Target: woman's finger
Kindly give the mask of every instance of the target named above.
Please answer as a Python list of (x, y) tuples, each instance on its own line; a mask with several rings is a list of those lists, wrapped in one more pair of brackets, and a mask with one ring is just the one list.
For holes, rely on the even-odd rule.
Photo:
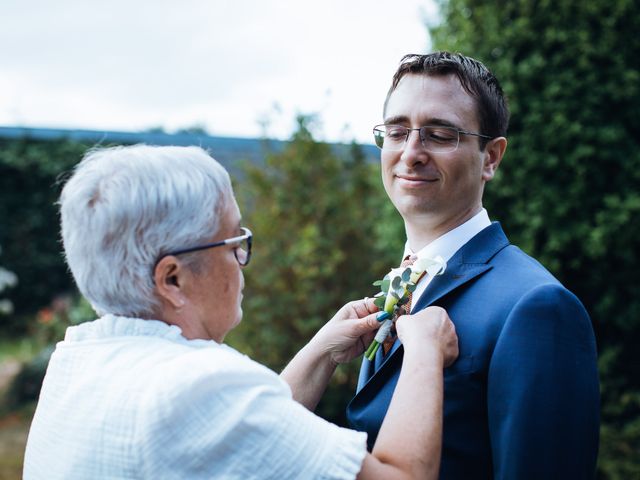
[(357, 336), (361, 336), (378, 329), (382, 323), (377, 321), (377, 313), (372, 313), (361, 318), (354, 320), (355, 332)]
[(361, 318), (376, 312), (379, 310), (377, 306), (375, 306), (373, 298), (366, 297), (363, 299), (350, 302), (351, 307), (353, 308), (359, 318)]

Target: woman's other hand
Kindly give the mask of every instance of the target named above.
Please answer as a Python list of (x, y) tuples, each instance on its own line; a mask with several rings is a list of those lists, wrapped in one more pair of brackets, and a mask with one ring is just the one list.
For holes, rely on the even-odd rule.
[(374, 305), (374, 300), (370, 298), (350, 302), (345, 305), (335, 314), (333, 318), (322, 327), (310, 342), (327, 354), (334, 364), (347, 362), (362, 354), (373, 340), (376, 331), (381, 324), (375, 319), (379, 308)]

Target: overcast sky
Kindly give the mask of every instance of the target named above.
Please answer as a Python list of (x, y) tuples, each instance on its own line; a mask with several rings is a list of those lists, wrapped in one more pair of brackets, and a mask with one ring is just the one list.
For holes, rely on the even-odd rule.
[(403, 54), (429, 52), (430, 42), (424, 22), (436, 22), (437, 10), (432, 0), (104, 0), (0, 0), (0, 125), (138, 131), (159, 126), (170, 132), (200, 124), (213, 135), (253, 137), (266, 133), (275, 138), (289, 138), (296, 113), (319, 113), (323, 123), (316, 136), (324, 140), (370, 142), (371, 127), (381, 120), (381, 107), (392, 75)]

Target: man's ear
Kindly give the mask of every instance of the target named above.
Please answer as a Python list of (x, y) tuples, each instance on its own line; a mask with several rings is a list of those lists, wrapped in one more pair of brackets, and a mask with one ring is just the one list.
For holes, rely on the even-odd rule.
[(157, 264), (154, 270), (154, 279), (157, 293), (162, 300), (171, 306), (177, 309), (185, 305), (186, 299), (184, 292), (185, 272), (185, 268), (178, 258), (171, 255), (169, 255), (162, 258)]
[(498, 137), (489, 141), (486, 146), (484, 152), (484, 157), (482, 175), (482, 179), (486, 182), (492, 180), (500, 164), (507, 147), (507, 139), (504, 137)]

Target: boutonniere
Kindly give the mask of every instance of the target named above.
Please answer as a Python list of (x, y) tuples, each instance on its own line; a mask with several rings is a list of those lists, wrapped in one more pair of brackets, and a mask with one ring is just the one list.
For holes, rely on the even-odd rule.
[(409, 301), (409, 295), (415, 291), (418, 282), (423, 275), (435, 276), (444, 273), (446, 266), (446, 262), (440, 255), (433, 258), (422, 258), (418, 257), (411, 266), (394, 268), (380, 280), (373, 283), (374, 286), (379, 286), (381, 291), (376, 296), (375, 305), (381, 310), (377, 316), (377, 320), (382, 323), (373, 341), (365, 353), (365, 357), (372, 362), (379, 347), (389, 335), (393, 324), (401, 312), (401, 307)]

